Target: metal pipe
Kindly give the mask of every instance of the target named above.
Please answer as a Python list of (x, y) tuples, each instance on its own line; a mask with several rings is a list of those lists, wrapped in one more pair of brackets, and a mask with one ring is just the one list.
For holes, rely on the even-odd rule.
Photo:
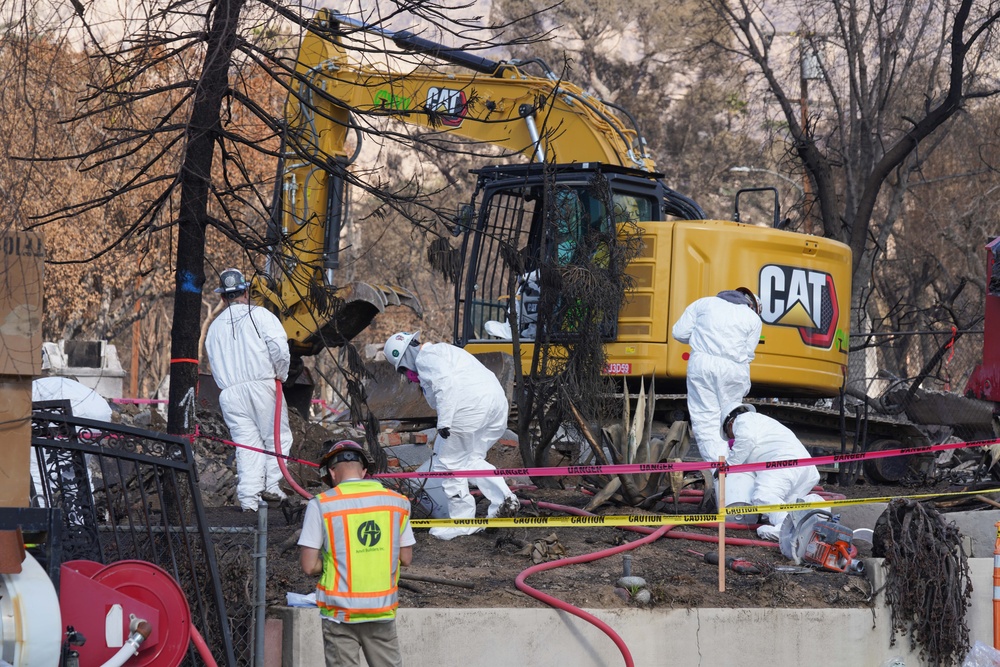
[(419, 36), (408, 30), (391, 31), (374, 24), (364, 22), (342, 14), (331, 12), (330, 17), (333, 21), (376, 35), (392, 40), (399, 47), (412, 53), (426, 53), (447, 62), (463, 66), (480, 73), (494, 75), (503, 64), (473, 54), (467, 51), (435, 42)]
[(257, 544), (256, 563), (257, 586), (255, 612), (254, 648), (253, 663), (254, 667), (264, 667), (264, 648), (266, 604), (266, 576), (267, 522), (268, 503), (262, 499), (258, 499), (257, 524)]
[(118, 652), (100, 667), (120, 667), (126, 663), (130, 658), (137, 654), (141, 645), (148, 637), (152, 629), (148, 622), (141, 620), (137, 621), (133, 620), (132, 625), (134, 629), (125, 643)]

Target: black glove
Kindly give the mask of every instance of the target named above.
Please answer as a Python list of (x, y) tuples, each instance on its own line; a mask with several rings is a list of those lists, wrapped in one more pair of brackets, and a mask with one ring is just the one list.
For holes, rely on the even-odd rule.
[(449, 427), (446, 427), (438, 429), (438, 434), (443, 438), (447, 439), (450, 435), (450, 429)]

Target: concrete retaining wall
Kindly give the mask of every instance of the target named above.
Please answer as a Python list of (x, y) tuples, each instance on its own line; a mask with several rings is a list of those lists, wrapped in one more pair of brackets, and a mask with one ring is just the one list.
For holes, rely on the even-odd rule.
[[(804, 665), (879, 667), (898, 656), (907, 667), (924, 666), (917, 653), (908, 650), (909, 639), (898, 635), (895, 646), (890, 648), (889, 610), (879, 603), (873, 612), (868, 609), (643, 609), (587, 610), (616, 630), (630, 651), (636, 667), (669, 665), (698, 666), (739, 666), (798, 667)], [(429, 609), (401, 608), (397, 624), (406, 667), (486, 667), (516, 665), (553, 665), (557, 667), (608, 667), (625, 664), (621, 653), (609, 637), (585, 621), (567, 613), (544, 608), (512, 609)], [(279, 608), (283, 623), (282, 666), (324, 665), (318, 610), (303, 608)], [(992, 596), (993, 558), (974, 558), (969, 561), (974, 590), (971, 608), (967, 615), (971, 644), (977, 640), (993, 645)], [(882, 569), (880, 559), (866, 563), (880, 587)]]

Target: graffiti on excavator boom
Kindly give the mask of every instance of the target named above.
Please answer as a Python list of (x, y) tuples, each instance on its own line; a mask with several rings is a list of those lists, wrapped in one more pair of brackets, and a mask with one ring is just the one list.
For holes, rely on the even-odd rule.
[(409, 110), (411, 104), (411, 98), (402, 96), (398, 96), (386, 90), (378, 90), (374, 96), (374, 102), (382, 108), (403, 111)]

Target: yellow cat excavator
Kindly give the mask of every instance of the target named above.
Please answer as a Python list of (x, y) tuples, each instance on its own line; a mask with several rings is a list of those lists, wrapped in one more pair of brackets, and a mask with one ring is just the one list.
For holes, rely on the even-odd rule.
[[(773, 224), (765, 227), (739, 223), (739, 193), (733, 220), (707, 220), (697, 203), (666, 186), (647, 152), (645, 141), (627, 111), (602, 101), (554, 75), (542, 61), (499, 62), (427, 40), (408, 31), (393, 31), (320, 10), (301, 41), (292, 91), (286, 104), (287, 138), (274, 235), (290, 253), (272, 257), (271, 279), (256, 282), (256, 296), (285, 322), (293, 354), (310, 355), (327, 346), (343, 344), (368, 325), (383, 303), (417, 304), (414, 295), (393, 287), (332, 287), (351, 165), (359, 148), (348, 151), (349, 136), (365, 134), (360, 124), (378, 116), (427, 129), (440, 139), (455, 136), (499, 148), (503, 155), (475, 171), (478, 180), (472, 201), (462, 206), (453, 231), (461, 238), (461, 262), (456, 289), (455, 342), (476, 354), (513, 351), (509, 329), (511, 268), (502, 258), (502, 246), (515, 248), (531, 262), (572, 250), (570, 241), (597, 227), (633, 220), (641, 230), (642, 253), (627, 266), (636, 286), (606, 335), (607, 373), (627, 378), (656, 377), (657, 388), (683, 392), (688, 347), (670, 338), (670, 328), (687, 305), (703, 296), (739, 286), (751, 287), (762, 303), (763, 333), (751, 370), (754, 392), (761, 396), (832, 397), (842, 389), (847, 368), (851, 258), (849, 248), (834, 240), (782, 230), (775, 192)], [(401, 72), (352, 61), (344, 43), (368, 36), (394, 44), (401, 52), (434, 60), (440, 66)], [(562, 240), (553, 239), (545, 221), (545, 196), (554, 192), (573, 201), (571, 223)], [(529, 317), (519, 327), (521, 361), (527, 367), (533, 354)], [(824, 416), (816, 433), (829, 441), (840, 431), (836, 414)], [(872, 424), (866, 437), (904, 438), (893, 425)], [(595, 198), (589, 183), (597, 171), (607, 180), (611, 197)], [(527, 74), (527, 67), (539, 67), (541, 75)], [(802, 425), (816, 425), (814, 413)]]
[[(507, 241), (536, 255), (545, 251), (540, 225), (543, 163), (555, 163), (558, 186), (576, 196), (581, 226), (609, 217), (585, 190), (589, 175), (600, 169), (610, 182), (614, 206), (637, 216), (645, 248), (629, 269), (637, 284), (607, 349), (612, 370), (615, 374), (684, 378), (685, 347), (669, 339), (669, 328), (687, 304), (704, 295), (740, 285), (753, 287), (763, 301), (764, 334), (753, 369), (754, 383), (800, 395), (834, 395), (842, 385), (846, 362), (850, 279), (850, 249), (834, 240), (730, 221), (706, 220), (697, 203), (665, 187), (645, 149), (645, 142), (627, 113), (554, 76), (541, 62), (542, 77), (525, 73), (526, 63), (503, 63), (438, 44), (404, 31), (392, 32), (323, 11), (316, 16), (300, 45), (293, 88), (286, 104), (287, 138), (274, 236), (290, 252), (272, 255), (271, 279), (255, 283), (256, 297), (277, 312), (286, 325), (293, 351), (304, 356), (348, 340), (369, 323), (381, 303), (415, 303), (412, 295), (396, 288), (350, 286), (334, 292), (344, 300), (340, 312), (330, 313), (332, 272), (336, 268), (350, 162), (348, 139), (352, 132), (362, 133), (358, 119), (379, 116), (500, 147), (513, 163), (478, 170), (477, 200), (466, 211), (462, 283), (459, 290), (456, 341), (473, 351), (510, 350), (510, 343), (486, 333), (484, 322), (504, 319), (507, 279), (496, 249)], [(351, 60), (343, 42), (366, 33), (389, 39), (407, 54), (422, 54), (458, 67), (455, 73), (420, 67), (408, 73), (377, 68)]]

